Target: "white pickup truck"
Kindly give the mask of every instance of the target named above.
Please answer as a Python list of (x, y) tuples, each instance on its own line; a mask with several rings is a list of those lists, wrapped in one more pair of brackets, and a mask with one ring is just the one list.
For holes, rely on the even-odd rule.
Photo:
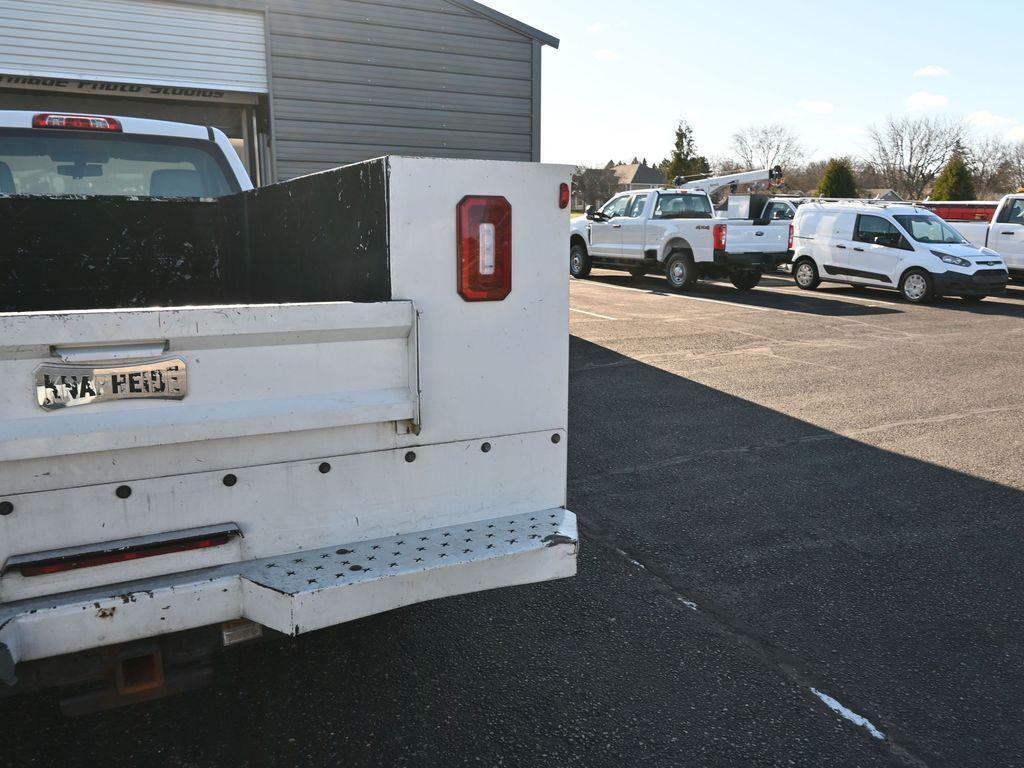
[[(599, 209), (588, 208), (585, 216), (572, 221), (569, 232), (570, 274), (577, 278), (587, 277), (592, 267), (626, 270), (634, 276), (663, 272), (672, 288), (679, 291), (689, 290), (699, 279), (729, 279), (738, 290), (749, 290), (757, 286), (763, 273), (787, 258), (792, 244), (788, 237), (773, 243), (766, 227), (757, 227), (751, 221), (736, 222), (737, 236), (733, 241), (729, 221), (715, 218), (711, 200), (707, 191), (667, 188), (624, 192), (613, 197)], [(792, 232), (787, 225), (785, 231), (787, 236)]]
[(558, 247), (567, 222), (569, 168), (529, 163), (383, 158), (253, 190), (224, 135), (212, 129), (123, 118), (0, 112), (0, 215), (7, 224), (0, 259), (0, 624), (0, 695), (71, 683), (89, 686), (65, 701), (72, 712), (152, 698), (194, 685), (195, 660), (269, 630), (294, 636), (423, 600), (573, 575), (576, 569), (577, 521), (565, 507), (568, 337), (567, 290)]
[(969, 217), (953, 215), (961, 208), (981, 206), (985, 204), (968, 203), (964, 204), (937, 201), (928, 201), (922, 204), (944, 218), (970, 242), (979, 247), (986, 247), (996, 251), (1001, 255), (1012, 277), (1019, 279), (1024, 278), (1024, 194), (1013, 194), (1002, 197), (989, 221), (979, 221), (963, 220)]

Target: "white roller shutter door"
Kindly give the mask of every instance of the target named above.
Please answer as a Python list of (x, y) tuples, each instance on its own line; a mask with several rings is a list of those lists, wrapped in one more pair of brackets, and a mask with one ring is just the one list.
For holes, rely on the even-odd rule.
[(151, 0), (0, 0), (0, 74), (63, 78), (264, 93), (268, 90), (265, 25), (264, 13), (194, 6)]

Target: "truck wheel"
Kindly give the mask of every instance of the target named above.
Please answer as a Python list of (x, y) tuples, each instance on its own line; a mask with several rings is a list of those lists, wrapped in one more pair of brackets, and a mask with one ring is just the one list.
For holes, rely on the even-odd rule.
[(735, 288), (741, 291), (746, 291), (751, 290), (757, 286), (760, 282), (762, 277), (761, 273), (755, 272), (735, 272), (730, 275), (730, 279)]
[(636, 267), (628, 269), (628, 272), (632, 278), (640, 278), (644, 277), (647, 273), (647, 269), (644, 267)]
[(674, 252), (666, 263), (666, 277), (671, 287), (677, 291), (685, 291), (692, 287), (698, 278), (697, 270), (690, 254), (686, 252)]
[(813, 260), (808, 258), (804, 258), (797, 262), (793, 268), (793, 276), (798, 287), (805, 290), (814, 290), (820, 285), (820, 277), (816, 266)]
[(581, 279), (585, 278), (590, 274), (591, 268), (591, 260), (585, 246), (578, 243), (570, 248), (570, 273), (574, 278)]
[(927, 303), (934, 298), (934, 282), (928, 273), (920, 269), (910, 269), (902, 278), (899, 285), (900, 292), (907, 301), (917, 304)]

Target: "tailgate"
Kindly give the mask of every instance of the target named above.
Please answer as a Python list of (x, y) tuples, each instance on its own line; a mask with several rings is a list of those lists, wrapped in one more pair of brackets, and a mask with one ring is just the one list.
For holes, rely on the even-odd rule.
[[(271, 467), (312, 457), (393, 448), (397, 434), (416, 430), (418, 407), (416, 315), (410, 300), (373, 303), (330, 303), (0, 314), (0, 378), (6, 389), (0, 403), (0, 500), (12, 508), (0, 518), (0, 564), (29, 553), (158, 535), (164, 532), (246, 524), (245, 511), (230, 508), (204, 483), (192, 488), (186, 477), (213, 477), (222, 490), (234, 484), (226, 470), (258, 464)], [(123, 564), (119, 580), (217, 563), (242, 556), (235, 544), (209, 552)], [(50, 579), (52, 589), (89, 586), (84, 570), (74, 579)], [(0, 600), (24, 596), (8, 574), (0, 582)], [(140, 499), (139, 495), (170, 476), (179, 484)], [(294, 516), (284, 527), (313, 529), (313, 522)], [(258, 540), (247, 542), (249, 551), (260, 548)], [(277, 510), (276, 517), (288, 518), (287, 510)]]
[(729, 221), (727, 231), (727, 251), (731, 254), (756, 253), (783, 253), (788, 250), (789, 234), (789, 223), (759, 225), (748, 222)]

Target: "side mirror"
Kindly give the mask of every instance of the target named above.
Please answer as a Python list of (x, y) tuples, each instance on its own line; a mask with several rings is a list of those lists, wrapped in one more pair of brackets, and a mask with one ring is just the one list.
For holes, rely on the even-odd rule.
[(588, 205), (585, 210), (585, 217), (589, 220), (594, 220), (596, 214), (596, 210), (594, 205)]
[(899, 235), (891, 233), (875, 236), (873, 243), (887, 247), (897, 247), (899, 244)]

